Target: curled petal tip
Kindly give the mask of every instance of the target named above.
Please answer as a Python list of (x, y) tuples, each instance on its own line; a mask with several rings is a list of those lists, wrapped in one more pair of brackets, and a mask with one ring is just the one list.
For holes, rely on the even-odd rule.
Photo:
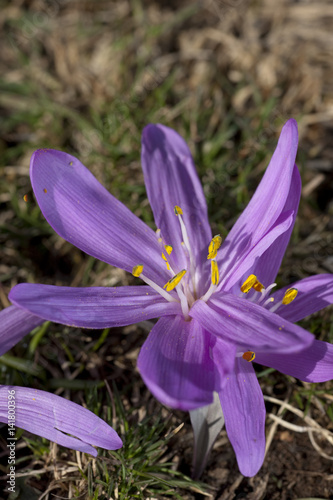
[(292, 118), (290, 118), (284, 125), (282, 128), (281, 133), (281, 137), (282, 137), (287, 133), (288, 133), (294, 136), (294, 138), (298, 143), (298, 125), (296, 120)]

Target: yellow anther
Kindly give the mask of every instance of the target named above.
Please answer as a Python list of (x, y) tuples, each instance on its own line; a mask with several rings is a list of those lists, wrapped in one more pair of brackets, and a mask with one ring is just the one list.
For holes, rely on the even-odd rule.
[(242, 356), (243, 359), (249, 362), (252, 362), (255, 358), (255, 353), (252, 351), (246, 351), (248, 352), (244, 352)]
[(217, 285), (219, 281), (219, 271), (218, 266), (215, 260), (212, 260), (211, 263), (211, 281), (213, 285)]
[(242, 285), (240, 289), (241, 289), (241, 292), (246, 293), (248, 293), (253, 286), (254, 286), (257, 281), (257, 279), (255, 275), (253, 274), (251, 274), (245, 281)]
[(178, 206), (177, 205), (174, 207), (174, 211), (175, 215), (182, 215), (183, 213), (182, 209)]
[(159, 243), (163, 243), (161, 242), (163, 241), (161, 237), (159, 237), (158, 240)]
[(222, 239), (220, 235), (217, 235), (213, 237), (209, 245), (208, 250), (208, 254), (207, 259), (213, 259), (216, 257), (218, 249), (219, 249), (222, 243)]
[(252, 287), (255, 291), (260, 292), (264, 289), (265, 289), (264, 285), (257, 280), (256, 281)]
[(173, 249), (173, 247), (169, 245), (164, 245), (164, 247), (168, 255), (170, 255)]
[(133, 267), (132, 274), (135, 277), (139, 277), (141, 274), (143, 270), (144, 265), (137, 265)]
[(298, 290), (295, 288), (289, 288), (291, 289), (287, 289), (282, 300), (282, 304), (285, 305), (287, 305), (291, 303), (296, 297), (298, 293)]
[(167, 270), (170, 270), (170, 266), (166, 256), (162, 253), (162, 257), (165, 262), (166, 262)]
[(178, 273), (165, 284), (163, 288), (165, 288), (167, 292), (172, 291), (179, 283), (186, 272), (186, 270), (183, 270)]

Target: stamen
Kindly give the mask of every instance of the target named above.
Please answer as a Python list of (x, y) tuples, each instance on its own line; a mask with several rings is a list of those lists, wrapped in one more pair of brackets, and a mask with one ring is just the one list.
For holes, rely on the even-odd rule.
[(167, 270), (170, 270), (170, 265), (167, 259), (167, 257), (163, 254), (165, 253), (162, 253), (162, 257), (165, 262), (166, 262)]
[(243, 353), (242, 358), (247, 361), (250, 362), (252, 362), (255, 358), (255, 353), (252, 351), (247, 351)]
[(184, 246), (186, 249), (188, 253), (190, 266), (189, 267), (190, 274), (192, 281), (192, 285), (194, 294), (196, 294), (196, 282), (195, 275), (196, 277), (195, 268), (195, 262), (191, 248), (186, 227), (182, 218), (183, 211), (180, 207), (176, 205), (174, 208), (174, 212), (178, 218), (179, 220)]
[(255, 291), (260, 292), (265, 289), (264, 285), (257, 280), (256, 281), (252, 287)]
[(211, 260), (211, 283), (214, 285), (218, 285), (219, 279), (219, 271), (218, 266), (215, 260)]
[(241, 292), (246, 293), (248, 293), (255, 283), (256, 283), (257, 279), (255, 275), (253, 274), (251, 274), (245, 281), (240, 288)]
[(246, 300), (248, 300), (253, 303), (258, 303), (261, 297), (259, 295), (260, 292), (258, 292), (254, 290), (254, 292), (251, 297)]
[(285, 305), (287, 305), (291, 303), (296, 297), (298, 293), (298, 290), (295, 288), (289, 288), (291, 289), (287, 289), (282, 300), (282, 304)]
[(208, 250), (208, 254), (207, 259), (215, 259), (217, 252), (220, 247), (222, 243), (222, 239), (220, 235), (217, 235), (213, 237), (209, 245)]
[(211, 261), (211, 284), (208, 290), (207, 291), (201, 298), (205, 303), (211, 296), (215, 291), (217, 287), (219, 279), (219, 271), (218, 266), (215, 259), (214, 259), (212, 260)]
[(151, 287), (156, 291), (169, 302), (177, 302), (176, 298), (170, 295), (158, 285), (151, 280), (147, 277), (142, 274), (143, 269), (144, 265), (137, 265), (135, 266), (134, 266), (132, 271), (132, 275), (136, 277), (140, 277), (145, 283)]
[(270, 310), (270, 312), (274, 313), (281, 305), (287, 305), (291, 303), (296, 297), (298, 293), (298, 290), (295, 288), (289, 288), (291, 289), (287, 289), (282, 299), (283, 300), (278, 301)]
[(168, 255), (170, 255), (173, 249), (174, 248), (170, 245), (164, 245), (164, 247)]
[[(261, 296), (258, 301), (258, 303), (260, 303), (267, 297), (270, 292), (276, 285), (276, 283), (273, 283), (270, 285), (261, 292)], [(266, 302), (265, 300), (264, 306), (269, 302), (274, 302), (271, 300), (272, 301), (267, 300)]]
[(140, 277), (141, 274), (143, 270), (144, 266), (142, 265), (137, 265), (133, 267), (132, 274), (135, 277)]
[(188, 314), (189, 310), (189, 306), (187, 298), (183, 291), (181, 290), (181, 286), (177, 285), (176, 288), (176, 290), (180, 300), (182, 310), (185, 320), (188, 320), (189, 318)]
[(178, 285), (182, 278), (186, 273), (187, 271), (184, 269), (178, 273), (165, 284), (163, 288), (165, 288), (167, 292), (171, 291)]
[(264, 307), (265, 307), (269, 304), (273, 302), (274, 302), (274, 298), (273, 297), (269, 297), (262, 305)]
[(183, 213), (182, 209), (179, 206), (175, 206), (174, 209), (176, 216), (178, 216), (181, 228), (182, 235), (184, 243), (189, 252), (191, 260), (192, 260), (191, 250), (187, 232), (185, 225), (181, 216)]

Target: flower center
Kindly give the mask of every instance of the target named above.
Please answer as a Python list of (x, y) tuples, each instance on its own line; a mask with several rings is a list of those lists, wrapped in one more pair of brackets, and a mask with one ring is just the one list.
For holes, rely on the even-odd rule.
[[(161, 230), (157, 229), (156, 233), (158, 241), (161, 247), (161, 256), (166, 265), (167, 269), (172, 276), (166, 284), (162, 288), (143, 274), (143, 265), (138, 265), (134, 266), (132, 273), (135, 277), (139, 277), (156, 291), (164, 298), (169, 301), (176, 301), (180, 302), (185, 319), (189, 320), (189, 310), (197, 298), (198, 281), (200, 277), (197, 269), (196, 262), (189, 238), (185, 223), (182, 216), (184, 211), (178, 206), (174, 206), (174, 212), (179, 221), (182, 238), (181, 246), (184, 253), (186, 264), (186, 268), (179, 271), (173, 268), (169, 258), (174, 248), (169, 244), (164, 244), (161, 235)], [(201, 299), (207, 301), (216, 289), (219, 281), (219, 271), (216, 259), (217, 252), (221, 245), (222, 239), (220, 235), (215, 235), (208, 246), (208, 254), (207, 259), (211, 261), (211, 284)], [(174, 289), (179, 297), (177, 299), (174, 294), (170, 294)]]
[[(254, 292), (248, 300), (256, 303), (268, 308), (270, 312), (274, 312), (282, 305), (288, 305), (295, 299), (298, 294), (298, 290), (295, 288), (291, 288), (287, 289), (282, 299), (279, 301), (273, 304), (274, 298), (268, 296), (270, 292), (276, 285), (276, 283), (273, 283), (266, 288), (257, 278), (254, 274), (251, 274), (244, 282), (240, 288), (241, 294), (248, 294), (251, 290)], [(273, 305), (270, 307), (271, 303)]]

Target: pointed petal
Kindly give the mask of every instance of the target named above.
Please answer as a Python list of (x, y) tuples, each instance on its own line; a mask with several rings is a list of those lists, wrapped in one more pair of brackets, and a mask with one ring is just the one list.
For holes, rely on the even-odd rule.
[(193, 468), (193, 478), (199, 478), (204, 469), (211, 449), (216, 439), (224, 425), (224, 418), (218, 393), (214, 392), (214, 400), (212, 404), (190, 411), (190, 417), (194, 435), (194, 445)]
[(309, 277), (294, 283), (287, 287), (282, 288), (275, 293), (271, 295), (274, 299), (275, 303), (279, 302), (283, 297), (288, 288), (295, 288), (298, 290), (298, 294), (294, 300), (288, 305), (282, 305), (276, 310), (276, 314), (278, 314), (289, 321), (296, 322), (324, 308), (333, 303), (333, 274), (320, 274)]
[[(187, 230), (192, 250), (197, 260), (206, 260), (208, 246), (211, 239), (211, 232), (208, 221), (206, 202), (202, 188), (196, 172), (190, 151), (184, 140), (173, 130), (160, 124), (155, 125), (151, 124), (144, 128), (142, 139), (142, 165), (148, 197), (153, 211), (157, 227), (161, 229), (161, 234), (166, 243), (174, 247), (174, 254), (178, 258), (184, 255), (181, 245), (182, 239), (179, 222), (173, 208), (177, 205), (183, 209), (183, 217)], [(184, 267), (185, 261), (178, 261), (180, 269)]]
[[(153, 328), (141, 349), (138, 359), (138, 368), (144, 381), (149, 389), (162, 404), (184, 410), (190, 410), (210, 404), (213, 399), (213, 393), (221, 384), (220, 374), (216, 371), (214, 362), (211, 358), (211, 349), (215, 342), (214, 338), (200, 326), (198, 322), (194, 320), (186, 322), (182, 316), (162, 317)], [(233, 363), (233, 357), (229, 362), (227, 352), (225, 362), (226, 367)]]
[(256, 357), (255, 361), (265, 366), (272, 367), (285, 374), (290, 375), (303, 381), (310, 382), (321, 382), (333, 380), (333, 345), (329, 343), (317, 340), (315, 340), (309, 347), (298, 353), (282, 355), (271, 353), (259, 353)]
[(118, 326), (123, 326), (166, 315), (181, 313), (180, 303), (176, 302), (168, 302), (149, 286), (99, 287), (78, 288), (31, 284), (19, 284), (12, 289), (8, 298), (16, 305), (36, 315), (54, 322), (85, 328), (102, 328)]
[(27, 334), (39, 325), (43, 324), (45, 320), (15, 306), (10, 306), (0, 312), (0, 356), (4, 354), (23, 338)]
[[(295, 217), (293, 212), (284, 212), (277, 220), (270, 230), (251, 248), (245, 256), (239, 255), (240, 259), (237, 263), (234, 259), (234, 266), (230, 272), (221, 281), (219, 288), (225, 291), (228, 291), (236, 285), (239, 291), (241, 285), (251, 272), (249, 271), (259, 266), (262, 257), (266, 252), (270, 252), (272, 245), (277, 251), (278, 249), (274, 243), (288, 232), (293, 223)], [(273, 258), (278, 260), (282, 259), (282, 255)]]
[(156, 236), (152, 230), (109, 193), (80, 161), (70, 155), (60, 151), (44, 149), (36, 151), (31, 158), (30, 171), (32, 186), (39, 205), (45, 218), (53, 228), (60, 236), (90, 255), (115, 266), (130, 272), (135, 265), (141, 264), (145, 265), (145, 274), (155, 281), (165, 284), (167, 274), (164, 269)]
[(242, 474), (247, 477), (252, 477), (258, 472), (262, 465), (265, 453), (265, 406), (261, 390), (255, 373), (252, 364), (246, 361), (241, 358), (237, 358), (234, 373), (230, 375), (225, 386), (220, 393), (221, 404), (225, 420), (225, 424), (227, 433), (236, 455), (239, 469)]
[(257, 304), (253, 303), (246, 299), (236, 297), (228, 293), (219, 292), (213, 295), (210, 300), (206, 303), (201, 300), (196, 301), (192, 307), (189, 314), (194, 318), (210, 332), (228, 342), (236, 344), (240, 350), (259, 352), (276, 352), (283, 353), (300, 351), (312, 343), (313, 335), (300, 327), (291, 323)]
[[(295, 165), (291, 181), (290, 188), (285, 205), (282, 210), (282, 213), (291, 212), (293, 213), (291, 226), (279, 236), (260, 257), (257, 261), (253, 269), (251, 269), (251, 273), (256, 275), (261, 283), (267, 286), (274, 282), (279, 269), (293, 230), (297, 214), (301, 192), (301, 178), (297, 166)], [(244, 282), (247, 276), (243, 276), (241, 281)]]
[[(10, 401), (15, 409), (15, 418), (14, 425), (18, 427), (72, 449), (77, 450), (97, 456), (97, 452), (91, 445), (111, 450), (122, 448), (122, 442), (117, 433), (104, 421), (88, 410), (66, 399), (44, 391), (14, 386), (0, 386), (0, 422), (8, 423), (8, 412)], [(15, 399), (10, 398), (9, 395), (14, 395)], [(67, 433), (73, 435), (68, 437)]]
[(298, 141), (297, 125), (295, 120), (289, 120), (282, 129), (278, 144), (263, 178), (249, 203), (231, 230), (218, 254), (218, 262), (220, 266), (222, 278), (228, 274), (232, 273), (232, 270), (258, 242), (274, 225), (284, 209), (290, 192)]

